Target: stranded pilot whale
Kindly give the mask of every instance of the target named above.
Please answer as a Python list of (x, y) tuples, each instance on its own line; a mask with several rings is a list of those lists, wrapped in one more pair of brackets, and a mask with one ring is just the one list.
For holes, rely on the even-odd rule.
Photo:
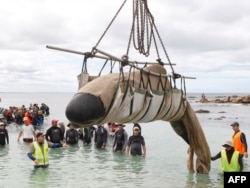
[(116, 73), (112, 73), (97, 77), (87, 83), (82, 87), (78, 91), (73, 97), (66, 108), (66, 117), (78, 127), (87, 127), (93, 125), (103, 124), (108, 122), (127, 123), (143, 123), (158, 120), (168, 121), (176, 133), (184, 139), (189, 146), (189, 156), (187, 165), (190, 172), (194, 172), (193, 161), (194, 152), (197, 156), (196, 165), (196, 172), (201, 173), (208, 173), (210, 169), (210, 150), (200, 124), (195, 113), (186, 99), (185, 95), (182, 90), (173, 86), (171, 77), (167, 76), (166, 70), (163, 66), (156, 64), (147, 67), (143, 69), (139, 69), (132, 71)]

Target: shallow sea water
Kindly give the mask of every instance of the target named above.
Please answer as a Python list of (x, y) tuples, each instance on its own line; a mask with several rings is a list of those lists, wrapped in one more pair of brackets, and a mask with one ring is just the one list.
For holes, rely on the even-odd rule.
[[(33, 163), (26, 155), (29, 145), (22, 142), (18, 143), (17, 139), (19, 128), (14, 125), (8, 127), (10, 139), (10, 144), (5, 147), (0, 147), (0, 188), (18, 187), (22, 188), (33, 187), (117, 187), (157, 187), (161, 188), (172, 187), (188, 188), (209, 187), (223, 187), (223, 179), (219, 172), (220, 159), (211, 162), (211, 169), (209, 174), (205, 174), (189, 173), (186, 166), (188, 145), (174, 132), (168, 122), (156, 121), (142, 124), (142, 134), (145, 138), (147, 149), (147, 155), (145, 158), (141, 157), (134, 157), (112, 152), (112, 138), (109, 138), (106, 150), (96, 150), (93, 145), (87, 146), (83, 146), (81, 142), (76, 146), (69, 146), (67, 149), (59, 148), (49, 150), (50, 165), (48, 169), (33, 169)], [(249, 118), (250, 110), (250, 105), (226, 104), (202, 104), (197, 102), (200, 96), (196, 94), (194, 98), (188, 98), (194, 110), (204, 109), (211, 112), (207, 114), (197, 114), (208, 142), (212, 155), (216, 154), (220, 151), (225, 140), (230, 140), (232, 135), (230, 123), (238, 121), (242, 130), (246, 135), (249, 144), (250, 132)], [(31, 103), (38, 103), (39, 105), (43, 102), (50, 106), (51, 114), (46, 121), (49, 122), (53, 118), (62, 120), (67, 124), (68, 122), (64, 114), (64, 110), (68, 102), (73, 95), (72, 93), (0, 93), (2, 100), (0, 104), (1, 107), (28, 105)], [(244, 160), (245, 166), (245, 171), (250, 171), (250, 158)], [(125, 128), (130, 136), (132, 133), (132, 124), (127, 124)], [(49, 123), (47, 124), (45, 129), (49, 128)], [(221, 117), (221, 121), (216, 119)]]

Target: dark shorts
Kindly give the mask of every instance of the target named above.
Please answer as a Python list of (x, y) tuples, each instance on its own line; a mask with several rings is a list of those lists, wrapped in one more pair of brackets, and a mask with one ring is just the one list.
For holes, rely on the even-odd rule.
[(34, 167), (35, 169), (40, 168), (46, 168), (50, 165), (34, 165)]
[(32, 143), (33, 142), (33, 138), (23, 138), (23, 142)]
[(121, 144), (117, 144), (115, 150), (115, 152), (120, 151), (122, 151), (123, 147), (123, 145)]

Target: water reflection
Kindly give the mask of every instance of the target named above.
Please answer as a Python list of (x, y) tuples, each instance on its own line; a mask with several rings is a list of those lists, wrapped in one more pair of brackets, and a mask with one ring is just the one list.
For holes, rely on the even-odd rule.
[(120, 171), (128, 170), (127, 169), (127, 164), (128, 166), (127, 161), (128, 163), (126, 155), (123, 153), (115, 153), (114, 151), (113, 162), (113, 170)]
[(68, 145), (67, 150), (69, 153), (74, 153), (78, 151), (79, 149), (79, 145), (77, 144), (73, 145)]
[(143, 170), (145, 163), (145, 158), (140, 156), (129, 156), (127, 159), (128, 165), (130, 165), (131, 172), (134, 173), (138, 174), (139, 173)]
[(49, 151), (49, 159), (53, 161), (59, 161), (60, 158), (60, 160), (65, 156), (63, 154), (64, 150), (65, 149), (61, 147), (59, 148), (50, 148)]
[[(3, 157), (7, 155), (9, 151), (9, 145), (5, 145), (5, 146), (0, 145), (0, 160), (1, 162), (3, 158), (4, 159)], [(1, 164), (1, 163), (0, 162), (0, 164)]]
[(196, 188), (205, 187), (210, 188), (219, 187), (223, 187), (224, 182), (223, 181), (223, 177), (219, 173), (217, 179), (219, 181), (214, 181), (214, 178), (212, 178), (211, 179), (210, 174), (202, 174), (192, 173), (188, 173), (187, 177), (186, 182), (185, 188)]
[(3, 176), (9, 175), (7, 173), (7, 171), (9, 167), (8, 168), (9, 159), (8, 155), (9, 151), (9, 146), (7, 145), (3, 146), (0, 146), (0, 177)]
[(49, 167), (47, 168), (39, 168), (31, 170), (30, 179), (29, 184), (30, 182), (30, 187), (47, 187), (48, 185), (48, 178), (50, 174), (49, 171)]

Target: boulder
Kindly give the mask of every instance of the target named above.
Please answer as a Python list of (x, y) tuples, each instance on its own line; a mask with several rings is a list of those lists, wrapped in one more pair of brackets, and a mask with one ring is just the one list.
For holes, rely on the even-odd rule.
[(194, 112), (198, 113), (210, 113), (210, 111), (201, 109)]

